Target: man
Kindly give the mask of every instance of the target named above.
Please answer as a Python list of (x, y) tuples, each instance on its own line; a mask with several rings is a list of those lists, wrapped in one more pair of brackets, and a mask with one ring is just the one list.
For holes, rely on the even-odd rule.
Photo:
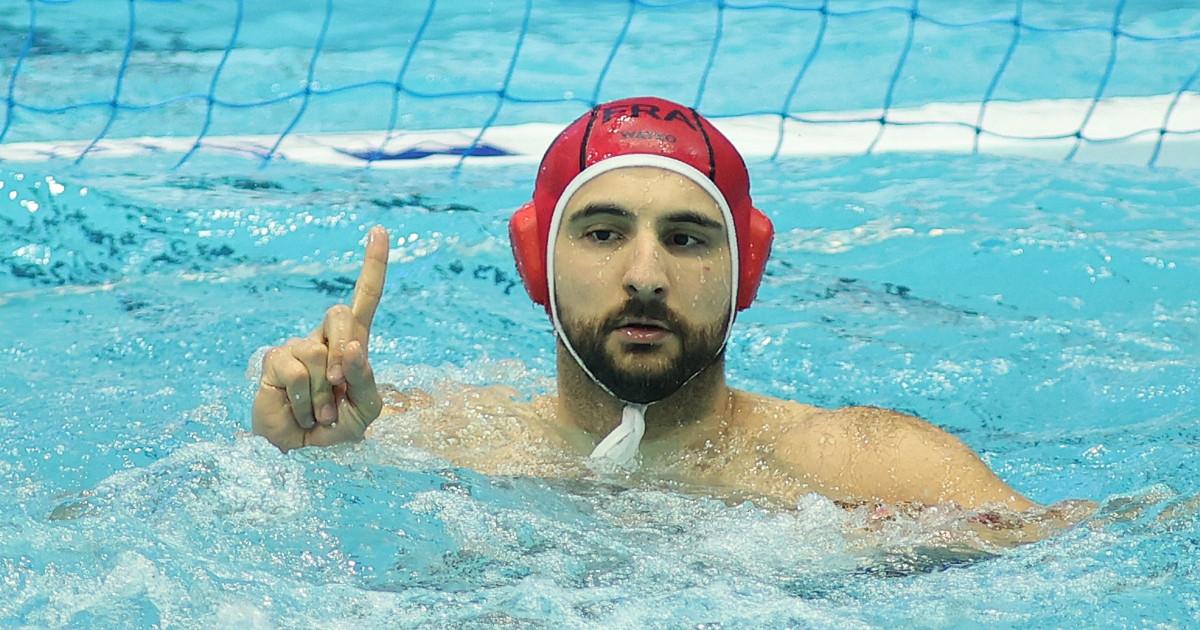
[[(731, 389), (724, 380), (725, 347), (735, 315), (753, 302), (773, 237), (769, 219), (751, 205), (747, 168), (735, 148), (716, 128), (690, 108), (657, 98), (632, 98), (599, 105), (561, 132), (543, 157), (532, 201), (516, 212), (509, 227), (516, 263), (531, 297), (548, 309), (557, 337), (557, 393), (522, 403), (491, 390), (474, 390), (446, 404), (425, 392), (390, 392), (392, 409), (412, 416), (406, 441), (433, 449), (457, 463), (489, 472), (545, 472), (537, 464), (556, 452), (562, 459), (621, 469), (787, 502), (812, 491), (846, 504), (954, 504), (969, 510), (1028, 511), (1038, 506), (1004, 483), (964, 443), (920, 419), (870, 406), (828, 410)], [(367, 335), (383, 289), (388, 246), (387, 233), (377, 226), (369, 233), (365, 263), (349, 306), (334, 306), (310, 337), (291, 341), (268, 352), (253, 410), (253, 430), (284, 450), (360, 439), (385, 406), (367, 359)], [(486, 440), (431, 439), (471, 433), (451, 428), (471, 406), (486, 405), (492, 419)]]

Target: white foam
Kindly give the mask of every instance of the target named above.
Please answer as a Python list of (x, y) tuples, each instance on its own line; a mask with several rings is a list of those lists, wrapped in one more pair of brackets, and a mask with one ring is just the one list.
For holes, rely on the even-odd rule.
[[(1097, 102), (1088, 119), (1093, 99), (1065, 99), (989, 102), (984, 112), (977, 149), (983, 153), (1063, 159), (1076, 149), (1075, 132), (1082, 126), (1082, 141), (1073, 159), (1082, 162), (1148, 164), (1159, 140), (1159, 128), (1177, 133), (1164, 135), (1157, 165), (1175, 167), (1200, 167), (1200, 132), (1200, 114), (1200, 93), (1187, 93), (1137, 97), (1106, 98)], [(882, 152), (924, 152), (971, 153), (976, 149), (974, 127), (980, 116), (980, 102), (932, 103), (917, 107), (889, 109), (884, 128), (877, 122), (845, 122), (880, 117), (882, 110), (809, 112), (785, 123), (783, 141), (779, 142), (779, 117), (770, 115), (721, 118), (713, 121), (749, 159), (771, 157), (778, 147), (780, 156), (832, 156)], [(272, 159), (330, 166), (361, 167), (368, 162), (355, 154), (382, 151), (394, 155), (408, 150), (461, 151), (470, 147), (475, 139), (510, 155), (467, 158), (473, 166), (536, 163), (562, 127), (562, 123), (528, 123), (490, 127), (479, 137), (479, 129), (464, 129), (288, 135), (279, 145)], [(193, 137), (138, 137), (100, 140), (85, 158), (142, 156), (157, 153), (184, 153), (193, 147)], [(0, 160), (27, 162), (78, 158), (92, 140), (66, 140), (0, 144)], [(277, 135), (206, 136), (202, 152), (225, 153), (262, 159), (277, 141)], [(450, 167), (461, 161), (458, 155), (436, 154), (417, 159), (374, 160), (372, 168)], [(1037, 140), (1033, 137), (1064, 135), (1056, 140)]]

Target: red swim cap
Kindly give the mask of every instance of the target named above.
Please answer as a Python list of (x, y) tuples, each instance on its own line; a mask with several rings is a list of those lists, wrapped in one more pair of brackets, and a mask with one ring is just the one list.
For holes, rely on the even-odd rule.
[(597, 105), (563, 130), (551, 144), (541, 162), (532, 200), (517, 211), (510, 220), (510, 238), (517, 267), (531, 299), (549, 309), (549, 291), (547, 279), (547, 245), (554, 212), (565, 189), (585, 169), (609, 158), (625, 155), (650, 155), (666, 157), (691, 167), (712, 181), (730, 209), (738, 252), (737, 309), (747, 308), (754, 299), (769, 253), (773, 230), (770, 220), (752, 205), (746, 166), (739, 152), (725, 136), (693, 109), (664, 99), (652, 97), (634, 97)]

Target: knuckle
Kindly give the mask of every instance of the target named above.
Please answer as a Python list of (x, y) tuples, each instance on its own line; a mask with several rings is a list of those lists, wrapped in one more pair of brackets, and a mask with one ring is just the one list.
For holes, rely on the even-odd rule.
[(293, 353), (297, 358), (306, 363), (311, 363), (323, 360), (329, 350), (324, 343), (312, 340), (305, 340), (297, 344), (293, 350)]
[(304, 388), (298, 386), (308, 383), (308, 370), (301, 365), (295, 362), (291, 362), (281, 367), (279, 371), (282, 378), (286, 384), (289, 390), (296, 388), (298, 391)]
[(352, 316), (352, 311), (348, 305), (339, 303), (331, 307), (327, 310), (327, 317), (334, 320), (341, 319)]
[(264, 365), (268, 363), (286, 363), (292, 360), (294, 348), (293, 344), (289, 341), (287, 343), (269, 348), (263, 356)]
[(283, 355), (287, 354), (284, 347), (280, 346), (276, 346), (269, 349), (265, 352), (262, 358), (262, 366), (265, 371), (270, 366), (280, 360)]

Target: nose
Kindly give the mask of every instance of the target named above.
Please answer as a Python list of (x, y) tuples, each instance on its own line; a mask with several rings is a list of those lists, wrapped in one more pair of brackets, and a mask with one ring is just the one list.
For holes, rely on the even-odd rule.
[(662, 300), (666, 298), (667, 277), (663, 264), (662, 249), (655, 238), (639, 235), (634, 241), (623, 279), (624, 287), (629, 297), (644, 300)]

